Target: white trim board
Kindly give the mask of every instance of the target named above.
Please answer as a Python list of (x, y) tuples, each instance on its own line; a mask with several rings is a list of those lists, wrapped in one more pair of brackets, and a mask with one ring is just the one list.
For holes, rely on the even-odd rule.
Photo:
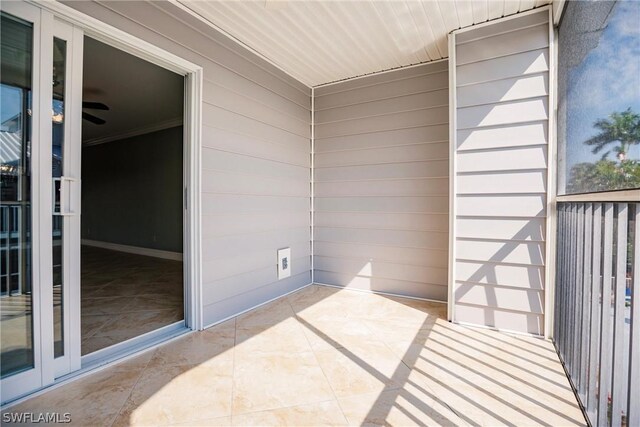
[(412, 64), (405, 65), (371, 72), (364, 74), (348, 77), (342, 79), (324, 83), (319, 84), (312, 87), (314, 89), (318, 88), (322, 88), (333, 85), (350, 81), (357, 80), (372, 76), (390, 73), (396, 71), (404, 70), (441, 62), (449, 61), (448, 57), (440, 58), (440, 59), (424, 61)]
[(132, 246), (108, 242), (97, 241), (88, 239), (82, 239), (81, 244), (83, 245), (121, 252), (153, 257), (177, 261), (183, 261), (183, 253), (155, 249)]

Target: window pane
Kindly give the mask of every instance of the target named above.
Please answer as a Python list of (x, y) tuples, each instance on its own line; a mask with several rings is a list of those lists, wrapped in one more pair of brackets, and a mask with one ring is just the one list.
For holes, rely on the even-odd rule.
[(569, 194), (635, 188), (640, 188), (640, 24), (640, 1), (600, 2), (568, 2), (559, 28), (558, 83), (558, 123), (559, 163), (558, 168), (559, 194)]
[[(54, 185), (54, 212), (60, 212), (60, 179), (63, 175), (63, 160), (65, 109), (66, 55), (66, 41), (54, 37), (53, 50), (53, 81), (52, 120), (52, 178), (57, 185)], [(53, 279), (54, 347), (54, 357), (64, 356), (63, 326), (64, 290), (63, 283), (63, 217), (55, 214), (52, 219), (53, 231), (52, 229)]]
[(30, 162), (31, 126), (32, 62), (33, 29), (31, 25), (3, 13), (1, 17), (0, 58), (1, 69), (0, 74), (0, 174), (0, 324), (1, 346), (0, 358), (1, 378), (32, 368), (34, 363), (33, 336), (32, 266), (31, 223), (31, 166)]

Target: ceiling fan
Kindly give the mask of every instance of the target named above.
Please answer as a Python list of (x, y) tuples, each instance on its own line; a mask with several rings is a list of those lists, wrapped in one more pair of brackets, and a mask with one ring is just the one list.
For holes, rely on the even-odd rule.
[(98, 125), (102, 125), (107, 122), (103, 119), (88, 113), (84, 111), (86, 109), (108, 111), (109, 107), (103, 103), (87, 101), (83, 101), (82, 104), (83, 111), (82, 114), (82, 118), (94, 124)]

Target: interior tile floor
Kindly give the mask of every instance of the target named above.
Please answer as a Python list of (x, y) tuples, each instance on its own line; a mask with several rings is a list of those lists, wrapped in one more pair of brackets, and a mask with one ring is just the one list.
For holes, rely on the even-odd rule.
[(81, 260), (81, 353), (84, 355), (168, 325), (184, 318), (182, 262), (109, 250), (82, 245)]
[(300, 426), (335, 425), (581, 425), (585, 422), (551, 343), (545, 340), (453, 325), (445, 320), (446, 305), (319, 286), (309, 286), (295, 293), (206, 330), (188, 334), (138, 356), (58, 388), (13, 407), (10, 411), (51, 412), (69, 412), (75, 425), (190, 425), (291, 425)]

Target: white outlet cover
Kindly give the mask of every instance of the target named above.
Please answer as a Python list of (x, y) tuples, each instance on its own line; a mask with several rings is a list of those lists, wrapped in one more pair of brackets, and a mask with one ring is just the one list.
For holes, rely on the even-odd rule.
[(278, 280), (286, 278), (291, 276), (291, 248), (284, 248), (283, 249), (279, 249), (277, 253), (278, 263), (277, 271), (278, 275)]

